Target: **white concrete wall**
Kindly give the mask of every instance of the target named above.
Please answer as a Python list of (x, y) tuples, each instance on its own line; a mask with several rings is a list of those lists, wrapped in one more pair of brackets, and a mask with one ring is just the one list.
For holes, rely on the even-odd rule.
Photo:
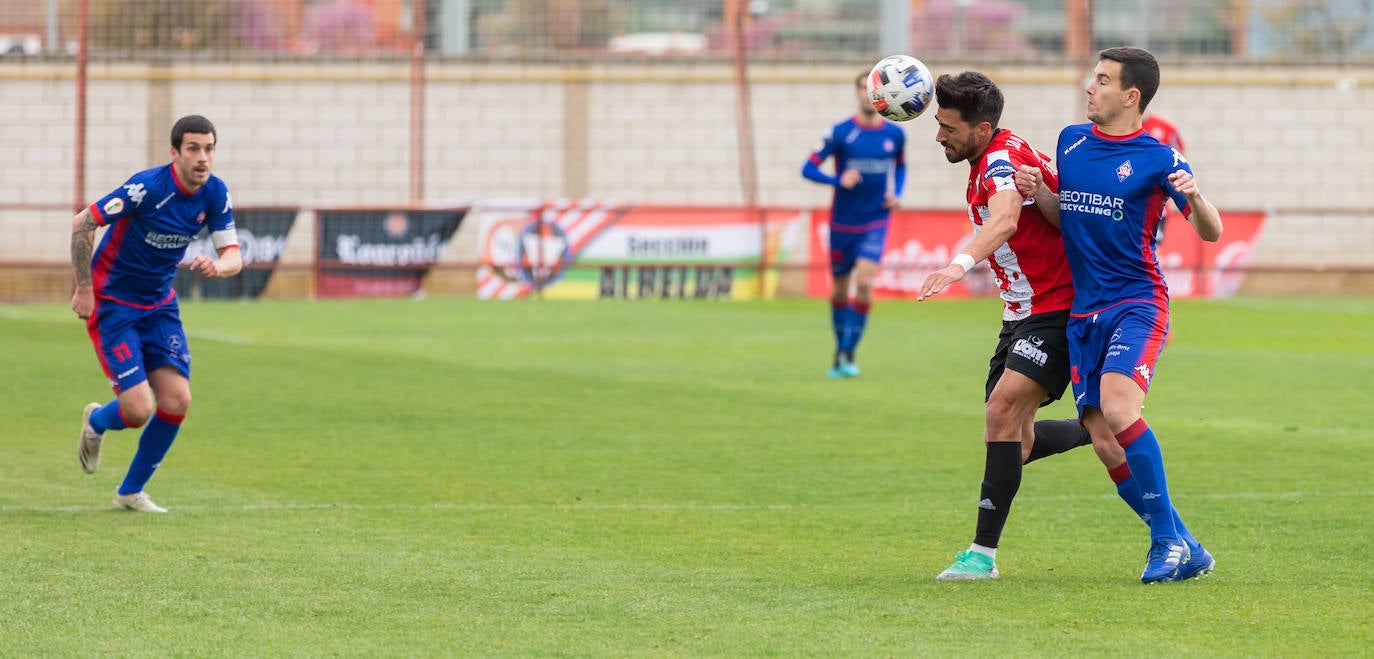
[[(618, 66), (431, 64), (425, 89), (424, 200), (435, 203), (497, 197), (587, 196), (632, 201), (713, 205), (742, 203), (733, 87), (729, 65), (665, 63)], [(220, 129), (217, 173), (229, 183), (237, 205), (404, 204), (409, 196), (409, 72), (406, 65), (259, 65), (91, 66), (88, 93), (86, 202), (117, 186), (134, 170), (162, 162), (171, 121), (182, 114), (205, 113)], [(1277, 210), (1256, 252), (1257, 262), (1374, 265), (1374, 208), (1363, 187), (1374, 168), (1374, 69), (1262, 69), (1165, 65), (1164, 85), (1151, 108), (1179, 125), (1204, 191), (1223, 210)], [(0, 139), (0, 260), (63, 260), (72, 195), (75, 100), (71, 66), (20, 63), (1, 66)], [(751, 84), (760, 203), (823, 207), (830, 191), (799, 178), (799, 167), (825, 128), (853, 112), (853, 67), (753, 67)], [(1083, 72), (1072, 68), (1018, 68), (981, 67), (1002, 85), (1008, 101), (1003, 123), (1049, 152), (1062, 125), (1081, 121)], [(959, 208), (967, 171), (945, 161), (934, 141), (934, 118), (926, 115), (908, 124), (908, 207)], [(937, 74), (970, 68), (957, 63), (930, 62)], [(582, 85), (583, 95), (565, 94), (565, 85)]]

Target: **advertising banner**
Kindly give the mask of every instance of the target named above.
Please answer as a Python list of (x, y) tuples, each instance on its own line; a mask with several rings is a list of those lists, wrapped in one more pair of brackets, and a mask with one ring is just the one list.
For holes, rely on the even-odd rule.
[[(263, 293), (279, 262), (289, 233), (299, 212), (296, 208), (243, 208), (234, 210), (235, 227), (244, 269), (234, 277), (208, 279), (198, 273), (183, 269), (178, 271), (173, 286), (183, 298), (257, 298)], [(203, 231), (188, 247), (182, 262), (188, 263), (199, 255), (215, 257), (216, 252), (207, 231)]]
[[(1235, 293), (1243, 281), (1253, 246), (1261, 231), (1265, 214), (1253, 212), (1222, 212), (1224, 234), (1217, 243), (1202, 242), (1182, 216), (1171, 210), (1167, 217), (1165, 237), (1156, 250), (1172, 298), (1197, 297), (1227, 297)], [(875, 282), (875, 295), (889, 299), (915, 299), (926, 276), (946, 265), (973, 238), (972, 225), (963, 210), (922, 211), (902, 210), (893, 214), (880, 271)], [(812, 213), (810, 266), (807, 291), (813, 297), (829, 297), (831, 284), (828, 248), (829, 210), (817, 210)], [(983, 260), (962, 280), (941, 293), (942, 297), (997, 296), (998, 288), (990, 269)]]
[(337, 297), (384, 297), (412, 295), (419, 291), (424, 276), (435, 264), (467, 213), (467, 208), (429, 210), (319, 210), (319, 225), (317, 295), (322, 298)]
[(535, 294), (557, 299), (747, 299), (775, 295), (778, 270), (772, 266), (761, 284), (757, 264), (764, 253), (772, 264), (784, 259), (804, 228), (804, 212), (795, 210), (665, 206), (622, 206), (606, 202), (578, 201), (536, 206), (478, 210), (480, 259), (477, 294), (484, 299), (514, 299)]
[(1266, 215), (1259, 212), (1222, 212), (1223, 234), (1216, 243), (1202, 241), (1182, 215), (1171, 210), (1166, 220), (1164, 238), (1157, 247), (1157, 255), (1166, 280), (1171, 298), (1203, 297), (1222, 298), (1235, 296), (1245, 278), (1254, 246), (1262, 230)]
[[(954, 210), (900, 210), (892, 214), (880, 269), (875, 282), (875, 294), (884, 299), (907, 298), (914, 299), (919, 292), (921, 284), (928, 275), (946, 265), (972, 237), (972, 226), (965, 212)], [(829, 267), (829, 210), (813, 210), (811, 226), (811, 266), (808, 279), (808, 293), (815, 297), (829, 297), (831, 287), (831, 275)], [(941, 293), (941, 297), (967, 297), (973, 295), (995, 295), (997, 289), (989, 268), (984, 262), (979, 264), (960, 281)]]

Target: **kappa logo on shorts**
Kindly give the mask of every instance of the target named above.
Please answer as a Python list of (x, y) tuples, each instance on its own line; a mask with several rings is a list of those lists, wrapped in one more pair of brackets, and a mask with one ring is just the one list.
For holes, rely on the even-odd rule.
[(1152, 376), (1150, 368), (1147, 364), (1141, 363), (1134, 370), (1141, 375), (1146, 382), (1149, 382)]

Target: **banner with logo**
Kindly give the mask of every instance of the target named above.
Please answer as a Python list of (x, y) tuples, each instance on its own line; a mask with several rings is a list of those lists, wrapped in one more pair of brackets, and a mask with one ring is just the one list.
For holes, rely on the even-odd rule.
[(315, 291), (319, 297), (383, 297), (412, 295), (419, 291), (424, 276), (435, 264), (467, 213), (467, 208), (426, 210), (319, 210), (318, 274)]
[(1216, 243), (1202, 241), (1182, 215), (1171, 210), (1166, 220), (1164, 238), (1157, 247), (1157, 256), (1169, 288), (1171, 298), (1203, 297), (1224, 298), (1235, 295), (1244, 281), (1254, 246), (1262, 230), (1266, 215), (1260, 212), (1222, 212), (1223, 234)]
[(759, 259), (766, 252), (769, 264), (782, 261), (805, 229), (804, 212), (795, 210), (665, 206), (622, 206), (612, 202), (584, 201), (478, 209), (479, 241), (478, 297), (485, 299), (512, 299), (536, 294), (557, 299), (747, 299), (776, 295), (778, 269), (771, 266), (760, 283)]
[[(924, 279), (931, 273), (945, 266), (973, 237), (971, 224), (965, 212), (946, 210), (899, 210), (892, 214), (880, 269), (875, 282), (875, 294), (882, 298), (915, 298)], [(815, 297), (828, 297), (832, 286), (829, 265), (829, 209), (813, 211), (810, 231), (811, 266), (808, 279), (808, 294)], [(986, 262), (981, 262), (961, 280), (941, 293), (941, 297), (966, 297), (976, 295), (996, 295), (997, 288)]]
[[(1230, 297), (1240, 288), (1255, 243), (1263, 226), (1265, 214), (1253, 212), (1223, 212), (1224, 233), (1216, 244), (1201, 241), (1183, 216), (1171, 210), (1166, 221), (1165, 237), (1156, 251), (1172, 297)], [(880, 270), (875, 283), (875, 295), (890, 299), (915, 299), (926, 276), (949, 263), (973, 237), (972, 226), (964, 210), (925, 211), (902, 210), (893, 213)], [(829, 297), (831, 285), (828, 250), (829, 210), (817, 210), (812, 213), (810, 270), (807, 291), (813, 297)], [(963, 279), (942, 293), (941, 297), (995, 296), (999, 289), (986, 261), (982, 261)]]
[[(202, 298), (258, 298), (266, 288), (280, 260), (289, 233), (299, 212), (297, 208), (243, 208), (234, 210), (235, 227), (244, 268), (237, 276), (226, 278), (207, 278), (195, 271), (179, 270), (173, 284), (180, 297), (189, 299)], [(217, 253), (208, 234), (208, 230), (204, 230), (188, 247), (182, 262), (188, 263), (199, 255), (215, 257)]]

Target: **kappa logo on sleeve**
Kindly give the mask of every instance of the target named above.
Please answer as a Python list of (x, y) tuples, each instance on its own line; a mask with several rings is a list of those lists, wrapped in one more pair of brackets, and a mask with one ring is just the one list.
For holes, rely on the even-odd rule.
[(141, 183), (135, 184), (127, 184), (123, 186), (131, 202), (135, 205), (140, 205), (147, 192), (145, 186)]

